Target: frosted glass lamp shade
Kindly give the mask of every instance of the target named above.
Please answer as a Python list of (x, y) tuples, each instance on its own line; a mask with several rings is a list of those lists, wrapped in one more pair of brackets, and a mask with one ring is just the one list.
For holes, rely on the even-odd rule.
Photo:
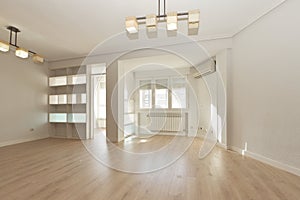
[(189, 29), (198, 29), (199, 25), (200, 14), (200, 10), (196, 9), (198, 10), (192, 10), (188, 12), (188, 23)]
[(44, 58), (42, 56), (35, 54), (35, 56), (34, 54), (32, 58), (33, 62), (38, 63), (43, 63), (44, 62)]
[(131, 17), (127, 17), (126, 20), (126, 22), (125, 23), (127, 32), (131, 34), (139, 32), (138, 31), (138, 25), (136, 17), (132, 16)]
[(153, 32), (156, 31), (157, 21), (156, 15), (154, 14), (148, 14), (150, 15), (146, 15), (146, 23), (147, 29), (149, 32)]
[(172, 31), (176, 31), (177, 29), (177, 22), (178, 18), (177, 17), (177, 13), (175, 12), (170, 12), (168, 13), (167, 14), (167, 30)]
[(199, 27), (199, 23), (188, 23), (188, 28), (191, 29), (198, 29)]
[(1, 41), (0, 42), (0, 51), (4, 52), (8, 52), (9, 51), (9, 47), (10, 47), (8, 43)]
[(28, 58), (29, 54), (28, 50), (23, 49), (21, 48), (17, 48), (15, 54), (17, 57), (24, 58), (22, 59)]

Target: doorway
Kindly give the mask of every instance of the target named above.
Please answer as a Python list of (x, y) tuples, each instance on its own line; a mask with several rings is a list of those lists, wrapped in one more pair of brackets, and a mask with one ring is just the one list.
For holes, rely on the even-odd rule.
[(105, 137), (106, 135), (106, 68), (104, 64), (97, 64), (99, 65), (95, 65), (91, 66), (91, 102), (90, 112), (91, 114), (91, 138), (93, 138), (101, 135)]

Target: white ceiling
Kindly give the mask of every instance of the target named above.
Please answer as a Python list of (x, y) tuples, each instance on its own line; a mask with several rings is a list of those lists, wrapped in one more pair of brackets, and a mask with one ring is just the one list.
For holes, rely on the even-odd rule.
[[(143, 0), (69, 0), (14, 0), (7, 1), (1, 0), (0, 7), (0, 39), (4, 40), (8, 40), (8, 33), (5, 27), (9, 25), (13, 25), (18, 27), (22, 31), (19, 37), (19, 45), (42, 54), (49, 60), (56, 60), (68, 58), (72, 58), (86, 55), (98, 44), (113, 35), (124, 31), (124, 20), (126, 16), (142, 16), (146, 14), (157, 12), (157, 1)], [(192, 36), (192, 38), (198, 40), (208, 38), (225, 37), (229, 37), (279, 3), (284, 0), (178, 0), (167, 0), (167, 11), (186, 11), (199, 8), (201, 12), (201, 20), (199, 32), (197, 36)], [(186, 28), (184, 24), (179, 25), (179, 31), (186, 35)]]

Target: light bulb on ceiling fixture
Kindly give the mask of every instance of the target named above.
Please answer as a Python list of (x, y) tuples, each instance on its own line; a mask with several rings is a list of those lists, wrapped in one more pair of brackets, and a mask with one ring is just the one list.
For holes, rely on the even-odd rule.
[(138, 25), (136, 17), (132, 16), (128, 17), (126, 17), (126, 21), (125, 23), (127, 32), (132, 34), (133, 33), (137, 33), (138, 31)]
[(17, 57), (24, 58), (22, 59), (28, 58), (29, 54), (28, 50), (20, 48), (17, 48), (15, 54)]
[(175, 12), (170, 12), (168, 13), (167, 14), (167, 30), (172, 31), (176, 31), (177, 29), (177, 19), (178, 21), (177, 17), (177, 13)]
[(0, 42), (0, 51), (4, 52), (8, 52), (9, 51), (9, 47), (10, 47), (8, 43), (1, 41)]

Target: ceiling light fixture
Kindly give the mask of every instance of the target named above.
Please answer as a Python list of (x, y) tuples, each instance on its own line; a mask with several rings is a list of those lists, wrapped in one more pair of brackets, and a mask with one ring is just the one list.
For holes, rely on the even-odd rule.
[(155, 14), (148, 14), (150, 15), (146, 15), (146, 22), (147, 30), (150, 32), (155, 32), (157, 28), (157, 18)]
[(8, 52), (9, 50), (9, 44), (5, 42), (0, 40), (0, 51), (4, 52)]
[(44, 62), (44, 58), (41, 56), (37, 54), (35, 54), (35, 56), (34, 54), (32, 58), (33, 62), (38, 63), (43, 63)]
[(188, 23), (189, 29), (198, 29), (199, 26), (200, 12), (199, 10), (191, 10), (190, 12), (189, 10), (188, 17), (189, 15), (188, 19)]
[[(27, 50), (18, 46), (17, 41), (18, 38), (17, 37), (19, 32), (22, 32), (17, 28), (12, 26), (8, 26), (7, 28), (10, 32), (9, 43), (8, 43), (1, 41), (0, 42), (0, 51), (7, 52), (9, 51), (10, 47), (11, 46), (15, 47), (15, 55), (20, 58), (25, 59), (32, 55), (32, 58), (34, 62), (38, 63), (42, 63), (44, 62), (44, 58), (42, 56), (38, 55), (34, 52), (29, 50)], [(14, 39), (13, 37), (14, 34)]]
[(177, 17), (177, 13), (175, 12), (169, 12), (167, 15), (167, 30), (172, 31), (176, 31), (177, 29), (177, 19), (178, 21)]
[[(167, 22), (167, 30), (170, 31), (176, 31), (178, 28), (178, 20), (188, 20), (188, 28), (191, 29), (198, 29), (199, 27), (200, 12), (199, 9), (193, 10), (186, 12), (170, 12), (166, 13), (166, 0), (162, 0), (163, 2), (161, 5), (161, 0), (158, 0), (158, 13), (157, 15), (153, 14), (145, 15), (147, 16), (137, 17), (132, 16), (130, 17), (126, 17), (126, 21), (125, 23), (127, 32), (131, 34), (136, 33), (138, 32), (139, 24), (146, 24), (147, 30), (148, 32), (152, 32), (157, 30), (157, 23), (160, 22)], [(161, 10), (163, 10), (163, 13), (161, 13)]]
[(126, 19), (126, 30), (130, 33), (137, 33), (138, 31), (138, 25), (136, 17), (132, 16), (128, 17)]
[(17, 48), (15, 52), (15, 54), (17, 57), (24, 58), (22, 59), (28, 58), (29, 54), (28, 50), (21, 48)]

